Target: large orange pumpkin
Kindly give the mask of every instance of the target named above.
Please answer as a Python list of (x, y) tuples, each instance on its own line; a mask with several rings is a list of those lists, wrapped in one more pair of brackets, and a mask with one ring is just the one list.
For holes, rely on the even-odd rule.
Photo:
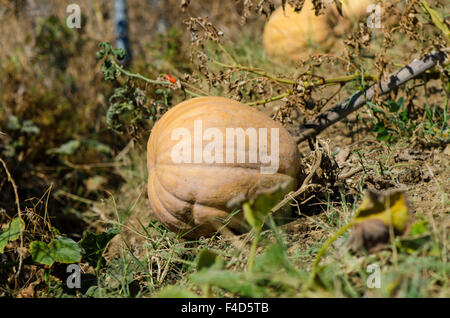
[[(278, 184), (290, 181), (294, 184), (298, 178), (302, 178), (300, 159), (297, 146), (285, 128), (259, 111), (234, 100), (218, 97), (201, 97), (185, 101), (169, 110), (155, 125), (148, 142), (147, 153), (149, 175), (148, 184), (148, 194), (151, 206), (157, 218), (171, 230), (177, 232), (188, 233), (187, 237), (207, 236), (217, 231), (218, 225), (229, 216), (232, 211), (227, 205), (229, 201), (241, 195), (249, 197), (261, 190), (272, 188)], [(238, 213), (231, 220), (227, 227), (236, 231), (242, 231), (244, 227), (242, 213)], [(277, 169), (269, 171), (274, 161), (269, 164), (268, 156), (262, 161), (261, 150), (271, 156), (277, 149), (272, 147), (278, 147), (278, 160)], [(236, 131), (247, 133), (239, 143)], [(256, 150), (258, 157), (250, 160)], [(266, 140), (266, 145), (261, 144), (261, 140)], [(257, 139), (251, 132), (257, 132)], [(198, 134), (200, 125), (202, 134)], [(236, 134), (229, 133), (233, 130)], [(258, 139), (258, 144), (253, 143)]]

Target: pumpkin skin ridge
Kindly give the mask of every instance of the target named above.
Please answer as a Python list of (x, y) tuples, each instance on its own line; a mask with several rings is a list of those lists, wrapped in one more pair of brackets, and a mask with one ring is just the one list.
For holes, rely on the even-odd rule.
[[(150, 202), (152, 209), (156, 215), (157, 218), (164, 224), (169, 227), (176, 229), (187, 229), (186, 224), (173, 215), (168, 211), (167, 210), (160, 200), (160, 199), (155, 190), (154, 186), (155, 178), (152, 178), (152, 182), (148, 182), (148, 192), (152, 194), (151, 197), (155, 197), (158, 201), (160, 207), (165, 213), (161, 212), (161, 211), (153, 201), (150, 201)], [(160, 218), (163, 213), (166, 217), (169, 216), (169, 221), (166, 219)]]
[[(179, 200), (187, 202), (190, 206), (189, 212), (190, 216), (186, 216), (188, 220), (181, 219), (177, 216), (173, 215), (167, 207), (161, 202), (160, 198), (156, 195), (156, 191), (153, 191), (154, 196), (158, 199), (159, 204), (162, 209), (155, 208), (152, 206), (152, 208), (155, 213), (157, 218), (165, 225), (170, 228), (176, 229), (177, 232), (190, 232), (194, 237), (199, 236), (195, 233), (209, 233), (213, 227), (213, 218), (206, 225), (210, 228), (204, 229), (201, 228), (205, 226), (205, 223), (196, 223), (196, 216), (199, 216), (197, 211), (203, 207), (216, 211), (222, 215), (214, 218), (220, 217), (225, 220), (229, 214), (226, 210), (197, 202), (192, 203), (178, 198), (170, 192), (163, 188), (167, 192)], [(237, 219), (235, 215), (229, 222), (227, 226), (231, 227), (233, 229), (238, 230), (242, 229), (245, 223), (242, 217)], [(167, 223), (166, 219), (162, 218), (162, 214), (165, 217), (170, 216), (175, 222)], [(156, 178), (152, 178), (153, 182), (153, 190), (156, 188), (154, 183)], [(190, 237), (190, 235), (186, 235), (186, 237)], [(159, 180), (156, 181), (161, 184)], [(178, 224), (176, 226), (172, 223)], [(215, 221), (219, 222), (221, 221), (217, 220)], [(151, 205), (153, 205), (152, 201)]]
[[(266, 166), (238, 166), (237, 167), (235, 163), (221, 164), (211, 164), (199, 163), (201, 164), (196, 163), (179, 163), (181, 164), (173, 163), (158, 163), (154, 166), (199, 166), (201, 165), (203, 169), (204, 168), (211, 168), (232, 169), (238, 169), (253, 170), (258, 171), (261, 167), (265, 167)], [(281, 175), (294, 177), (289, 174), (281, 172), (275, 172), (277, 173), (272, 173), (269, 175)], [(254, 165), (256, 165), (259, 163), (254, 163)]]
[[(213, 197), (208, 197), (202, 200), (197, 197), (199, 193), (195, 192), (192, 192), (185, 195), (185, 197), (181, 197), (173, 192), (168, 190), (167, 188), (161, 180), (161, 179), (165, 179), (158, 175), (157, 171), (154, 176), (158, 178), (158, 183), (169, 193), (178, 200), (186, 202), (193, 206), (196, 204), (200, 204), (207, 207), (216, 208), (219, 210), (231, 212), (227, 207), (227, 203), (230, 200), (243, 194), (245, 197), (249, 197), (250, 194), (253, 194), (260, 190), (266, 189), (268, 187), (263, 187), (264, 183), (258, 182), (253, 184), (253, 186), (245, 189), (245, 191), (236, 191), (236, 194), (232, 197), (228, 198), (227, 202), (225, 202), (219, 206), (213, 206), (207, 201)], [(278, 173), (270, 176), (277, 175), (279, 180), (285, 180), (282, 182), (291, 181), (294, 187), (298, 184), (297, 175), (293, 176), (285, 174)], [(255, 177), (259, 174), (255, 170), (251, 177)], [(244, 170), (250, 170), (245, 168), (244, 168)]]
[[(159, 179), (160, 178), (153, 178), (154, 182), (154, 186), (155, 192), (156, 194), (156, 187), (155, 182), (156, 182), (160, 185), (161, 189), (165, 191), (167, 193), (173, 198), (180, 202), (185, 202), (186, 204), (186, 209), (182, 209), (188, 212), (190, 214), (192, 214), (193, 207), (195, 203), (188, 200), (184, 200), (178, 197), (173, 193), (166, 188)], [(174, 215), (171, 211), (164, 203), (159, 200), (162, 207), (164, 207), (164, 208), (166, 212), (171, 214), (174, 218), (187, 224), (188, 224), (191, 219), (190, 215), (182, 214)], [(159, 195), (157, 199), (160, 199)], [(178, 216), (182, 216), (181, 218)]]
[[(158, 178), (157, 182), (158, 182), (165, 192), (169, 193), (172, 197), (179, 201), (183, 202), (187, 202), (185, 203), (190, 206), (191, 212), (195, 205), (200, 205), (206, 207), (213, 208), (220, 211), (224, 211), (226, 212), (228, 210), (225, 204), (221, 206), (214, 207), (196, 198), (190, 199), (186, 199), (178, 197), (177, 195), (167, 189), (165, 185)], [(180, 219), (171, 213), (169, 209), (161, 202), (161, 205), (165, 207), (165, 209), (175, 217), (178, 219)], [(248, 193), (252, 191), (250, 189), (243, 194), (247, 196), (248, 196)], [(295, 178), (291, 177), (295, 182)], [(182, 221), (185, 222), (185, 220)]]
[[(185, 227), (176, 229), (183, 231), (206, 232), (199, 227), (206, 224), (204, 223), (198, 223), (195, 221), (199, 218), (205, 216), (199, 215), (199, 211), (202, 208), (207, 208), (216, 211), (217, 215), (208, 222), (207, 222), (212, 228), (214, 220), (223, 224), (220, 220), (217, 220), (217, 216), (225, 220), (229, 216), (229, 212), (227, 211), (226, 207), (215, 207), (195, 201), (193, 203), (178, 198), (170, 192), (165, 189), (168, 193), (172, 195), (179, 200), (187, 202), (190, 206), (189, 211), (189, 216), (186, 215), (186, 220), (172, 214), (168, 208), (160, 201), (158, 195), (158, 200), (163, 210), (162, 212), (156, 209), (152, 209), (156, 212), (158, 218), (164, 223), (164, 221), (160, 217), (163, 213), (165, 217), (169, 214), (178, 222), (182, 222)], [(245, 223), (243, 217), (236, 217), (236, 214), (229, 222), (227, 226), (231, 227), (233, 229), (238, 230), (242, 229)], [(197, 226), (198, 230), (194, 230)]]
[[(190, 212), (190, 216), (188, 222), (185, 221), (172, 214), (169, 209), (164, 206), (159, 197), (156, 193), (156, 191), (153, 191), (154, 196), (157, 198), (159, 204), (162, 209), (161, 210), (157, 208), (153, 207), (153, 203), (151, 201), (152, 208), (155, 213), (157, 218), (166, 226), (174, 232), (179, 233), (191, 233), (189, 234), (185, 234), (186, 237), (198, 237), (199, 234), (210, 233), (212, 228), (212, 223), (204, 224), (206, 223), (200, 224), (195, 222), (194, 209), (199, 206), (205, 206), (197, 203), (191, 206)], [(173, 221), (168, 223), (167, 219), (168, 215)], [(217, 210), (220, 212), (223, 212), (213, 207), (206, 206), (207, 207)], [(154, 186), (155, 178), (153, 178), (153, 190)], [(227, 212), (223, 211), (224, 217), (226, 217), (225, 213)], [(207, 226), (207, 228), (203, 227)]]
[[(200, 212), (202, 207), (208, 209), (218, 212), (216, 216), (212, 218), (208, 217), (206, 218), (211, 219), (207, 223), (212, 226), (214, 221), (219, 222), (222, 226), (224, 223), (217, 219), (218, 217), (224, 219), (224, 220), (228, 218), (230, 214), (227, 210), (223, 209), (223, 210), (207, 205), (196, 203), (193, 208), (193, 219), (196, 225), (200, 226), (205, 223), (197, 223), (196, 221), (200, 218), (205, 218)], [(242, 229), (246, 223), (242, 212), (241, 214), (236, 214), (228, 221), (227, 226), (228, 227), (238, 231)], [(214, 232), (217, 232), (217, 229), (215, 227)]]
[[(156, 170), (154, 175), (158, 177), (158, 183), (169, 193), (170, 193), (176, 198), (180, 200), (185, 201), (191, 204), (195, 204), (195, 202), (194, 201), (180, 198), (170, 191), (167, 188), (160, 180), (161, 179)], [(203, 164), (202, 169), (206, 167), (210, 168), (229, 169), (233, 169), (252, 170), (257, 171), (260, 169), (255, 169), (244, 167), (234, 167), (216, 166), (212, 165), (208, 166), (209, 165), (205, 166)], [(296, 183), (297, 181), (297, 176), (295, 175), (291, 175), (283, 173), (275, 173), (269, 175), (273, 176), (288, 177), (293, 179)], [(172, 166), (171, 164), (159, 164), (161, 165)], [(198, 164), (189, 164), (193, 166)]]

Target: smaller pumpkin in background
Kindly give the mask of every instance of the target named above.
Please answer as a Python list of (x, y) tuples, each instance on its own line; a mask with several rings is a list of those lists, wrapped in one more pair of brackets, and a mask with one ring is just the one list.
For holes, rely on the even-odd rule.
[(327, 49), (330, 45), (329, 38), (331, 30), (328, 25), (326, 16), (322, 15), (316, 16), (314, 10), (311, 0), (306, 0), (301, 12), (295, 12), (293, 7), (286, 5), (284, 9), (280, 7), (274, 11), (269, 20), (265, 26), (263, 34), (263, 44), (266, 51), (271, 57), (287, 58), (293, 60), (304, 57), (307, 54), (315, 52), (319, 48)]
[(296, 13), (293, 7), (286, 5), (284, 10), (281, 6), (272, 14), (264, 29), (263, 36), (263, 44), (266, 51), (270, 57), (284, 58), (295, 60), (306, 57), (312, 54), (322, 52), (327, 52), (333, 48), (341, 46), (339, 38), (351, 30), (353, 23), (368, 15), (367, 8), (375, 0), (342, 0), (342, 9), (343, 17), (339, 15), (333, 3), (328, 3), (324, 13), (318, 16), (315, 15), (314, 6), (311, 0), (305, 0), (302, 10)]
[(368, 16), (369, 14), (368, 10), (369, 6), (375, 2), (375, 0), (340, 0), (342, 4), (342, 11), (344, 18), (348, 18), (352, 20), (359, 20), (363, 17)]
[(342, 15), (339, 14), (334, 4), (329, 4), (327, 8), (328, 8), (327, 16), (328, 20), (328, 24), (330, 28), (334, 43), (333, 50), (341, 50), (343, 47), (343, 43), (342, 39), (345, 39), (348, 34), (354, 29), (355, 25), (359, 27), (358, 23), (367, 18), (369, 15), (368, 9), (372, 9), (371, 5), (377, 0), (340, 0), (342, 7)]

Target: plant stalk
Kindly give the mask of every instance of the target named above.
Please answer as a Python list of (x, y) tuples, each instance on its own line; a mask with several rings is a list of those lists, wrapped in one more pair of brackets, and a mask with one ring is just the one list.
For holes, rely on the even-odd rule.
[(439, 51), (431, 53), (413, 61), (399, 70), (392, 74), (386, 79), (372, 85), (366, 89), (355, 94), (328, 110), (319, 115), (313, 120), (301, 126), (301, 133), (295, 139), (298, 144), (308, 139), (317, 135), (330, 126), (346, 117), (350, 114), (363, 106), (375, 97), (386, 94), (407, 82), (421, 75), (430, 69), (436, 66), (438, 62), (443, 62), (445, 58), (445, 54)]

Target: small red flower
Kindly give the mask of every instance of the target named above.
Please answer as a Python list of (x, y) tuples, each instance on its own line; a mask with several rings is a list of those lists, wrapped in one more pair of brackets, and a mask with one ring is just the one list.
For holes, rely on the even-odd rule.
[(176, 79), (168, 74), (167, 73), (164, 77), (164, 79), (170, 82), (171, 83), (176, 83), (177, 81)]

